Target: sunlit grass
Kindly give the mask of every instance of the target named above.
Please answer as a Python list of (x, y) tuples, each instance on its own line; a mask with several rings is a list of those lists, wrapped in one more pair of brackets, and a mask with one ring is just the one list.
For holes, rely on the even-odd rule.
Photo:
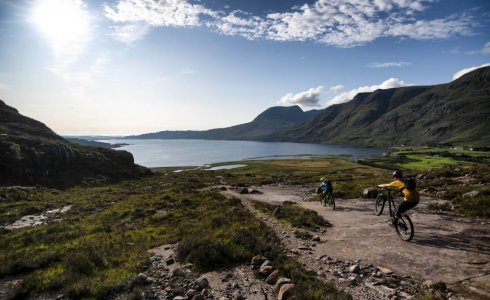
[[(333, 182), (334, 198), (360, 198), (363, 189), (391, 180), (391, 167), (385, 169), (357, 163), (338, 158), (316, 158), (311, 160), (280, 160), (238, 162), (248, 165), (243, 168), (215, 171), (193, 170), (175, 173), (172, 168), (160, 168), (157, 174), (146, 178), (101, 186), (77, 187), (65, 190), (37, 188), (0, 188), (0, 225), (9, 224), (27, 214), (39, 214), (71, 204), (73, 208), (66, 214), (55, 217), (61, 220), (48, 224), (14, 231), (1, 230), (0, 235), (0, 277), (24, 274), (25, 280), (17, 292), (18, 297), (55, 290), (73, 298), (104, 298), (119, 291), (130, 278), (143, 271), (149, 256), (147, 250), (163, 244), (179, 243), (179, 259), (193, 263), (195, 272), (201, 272), (232, 264), (248, 263), (253, 255), (264, 254), (272, 259), (278, 254), (277, 238), (274, 233), (245, 209), (237, 199), (227, 199), (216, 190), (206, 188), (223, 184), (234, 186), (256, 186), (264, 184), (290, 185), (310, 188), (313, 199), (320, 177), (325, 176)], [(374, 165), (386, 164), (403, 166), (409, 176), (424, 172), (428, 178), (420, 182), (419, 188), (445, 189), (445, 199), (451, 200), (459, 213), (474, 216), (490, 216), (489, 192), (490, 168), (485, 164), (464, 161), (461, 165), (459, 158), (429, 156), (425, 153), (411, 153), (406, 150), (404, 154), (375, 159)], [(284, 204), (281, 215), (293, 225), (308, 228), (322, 226), (312, 213), (304, 213), (292, 204)], [(307, 273), (297, 271), (305, 278), (301, 287), (313, 298), (322, 299), (331, 289), (313, 280), (309, 282)], [(454, 178), (469, 175), (477, 181), (478, 185), (461, 186)], [(478, 197), (469, 198), (462, 195), (475, 189), (481, 193)], [(286, 264), (292, 267), (296, 263), (289, 259)], [(285, 265), (282, 272), (293, 272)]]
[(401, 164), (396, 165), (403, 169), (418, 170), (427, 170), (443, 166), (452, 166), (469, 164), (466, 162), (461, 162), (449, 157), (436, 157), (424, 155), (419, 155), (413, 154), (415, 155), (406, 155), (406, 157), (413, 161)]

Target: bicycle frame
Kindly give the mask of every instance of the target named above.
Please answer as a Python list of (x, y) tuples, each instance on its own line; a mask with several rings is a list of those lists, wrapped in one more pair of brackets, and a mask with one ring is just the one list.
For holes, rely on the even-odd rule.
[(405, 213), (401, 214), (399, 218), (396, 217), (397, 212), (398, 208), (391, 193), (392, 189), (384, 187), (387, 191), (386, 193), (381, 193), (376, 200), (375, 209), (378, 216), (382, 214), (386, 201), (388, 201), (389, 213), (391, 218), (396, 221), (394, 225), (397, 233), (402, 240), (406, 241), (410, 241), (414, 235), (414, 231), (413, 224), (409, 216)]

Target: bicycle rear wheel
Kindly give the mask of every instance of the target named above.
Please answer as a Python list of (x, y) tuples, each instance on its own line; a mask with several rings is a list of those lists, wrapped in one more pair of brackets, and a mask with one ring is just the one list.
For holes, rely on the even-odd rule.
[(333, 209), (331, 210), (335, 210), (335, 201), (332, 195), (330, 194), (326, 197), (328, 197), (328, 202), (329, 206)]
[(398, 220), (398, 221), (395, 227), (397, 232), (397, 233), (401, 239), (405, 241), (409, 241), (413, 238), (414, 234), (414, 229), (413, 224), (409, 216), (405, 214), (402, 214)]
[(385, 196), (381, 195), (379, 195), (376, 200), (375, 207), (375, 212), (377, 216), (381, 215), (383, 211), (386, 200)]

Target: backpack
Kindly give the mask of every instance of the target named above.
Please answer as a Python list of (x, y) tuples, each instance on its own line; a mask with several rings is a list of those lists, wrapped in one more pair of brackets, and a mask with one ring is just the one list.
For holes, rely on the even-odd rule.
[(333, 188), (331, 182), (328, 180), (324, 180), (326, 181), (323, 181), (322, 185), (325, 189), (325, 193), (326, 192), (328, 191), (332, 193), (333, 192)]
[(413, 178), (405, 178), (402, 180), (404, 184), (404, 188), (405, 188), (410, 191), (412, 191), (416, 189), (416, 180)]

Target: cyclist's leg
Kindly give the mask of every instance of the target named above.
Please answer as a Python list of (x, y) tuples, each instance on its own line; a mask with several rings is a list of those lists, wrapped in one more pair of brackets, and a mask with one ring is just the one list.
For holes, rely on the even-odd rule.
[(417, 202), (413, 202), (403, 201), (399, 206), (396, 215), (396, 219), (398, 219), (402, 213), (404, 213), (409, 210), (416, 206), (419, 203)]

